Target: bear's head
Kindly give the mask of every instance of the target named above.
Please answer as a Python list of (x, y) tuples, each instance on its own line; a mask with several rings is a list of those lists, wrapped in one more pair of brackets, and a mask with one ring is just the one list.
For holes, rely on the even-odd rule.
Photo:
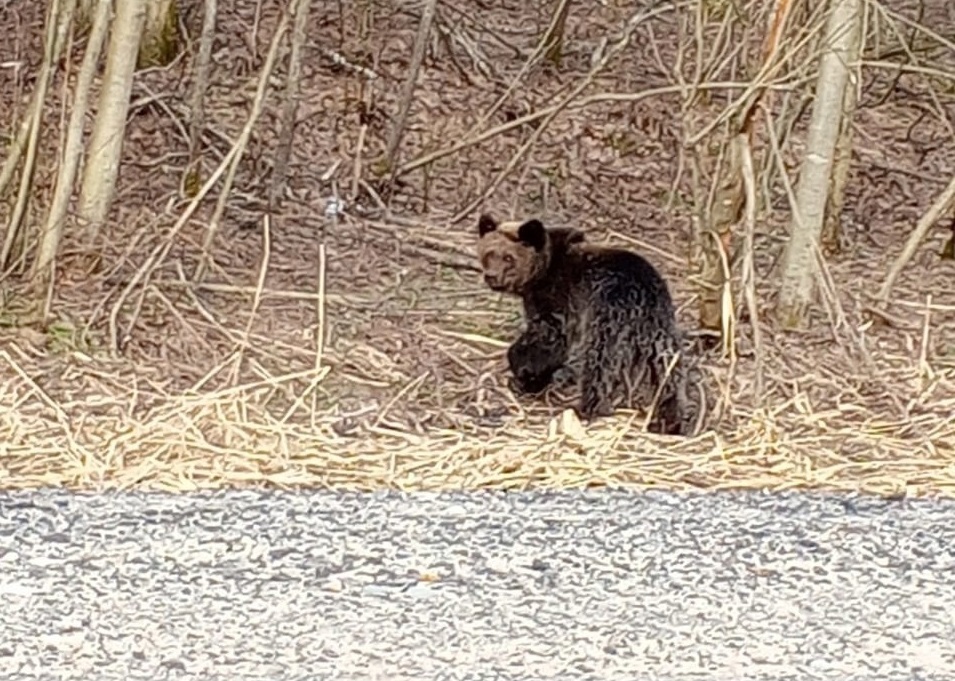
[(481, 214), (478, 223), (478, 239), (477, 251), (485, 282), (492, 290), (520, 295), (532, 284), (543, 276), (549, 268), (555, 254), (584, 241), (584, 233), (572, 228), (545, 228), (541, 221), (534, 219), (521, 222), (499, 222), (488, 214)]

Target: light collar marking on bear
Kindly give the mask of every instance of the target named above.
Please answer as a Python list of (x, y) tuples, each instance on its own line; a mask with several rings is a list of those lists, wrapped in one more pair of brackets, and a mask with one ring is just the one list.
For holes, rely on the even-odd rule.
[(545, 233), (543, 242), (539, 247), (527, 242), (520, 236), (521, 228), (528, 224), (528, 220), (494, 223), (493, 227), (478, 239), (477, 252), (486, 283), (492, 290), (522, 296), (526, 289), (545, 272), (549, 264), (552, 245)]
[(518, 231), (521, 225), (523, 225), (525, 221), (505, 221), (498, 224), (496, 231), (500, 232), (508, 236), (513, 240), (517, 240)]

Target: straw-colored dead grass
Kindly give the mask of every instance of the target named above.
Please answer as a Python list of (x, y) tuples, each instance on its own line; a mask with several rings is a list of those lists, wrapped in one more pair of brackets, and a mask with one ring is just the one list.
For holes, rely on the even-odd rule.
[[(403, 489), (570, 487), (617, 485), (665, 488), (826, 488), (886, 494), (955, 494), (955, 425), (927, 414), (899, 424), (847, 408), (780, 417), (769, 409), (739, 414), (740, 425), (723, 435), (710, 432), (685, 440), (642, 434), (627, 415), (583, 431), (567, 413), (552, 420), (537, 414), (496, 427), (431, 428), (422, 433), (374, 424), (354, 434), (337, 434), (338, 415), (316, 414), (313, 424), (281, 423), (257, 406), (269, 386), (248, 386), (201, 396), (152, 396), (158, 403), (145, 417), (133, 417), (139, 397), (134, 390), (100, 398), (92, 410), (88, 399), (56, 404), (26, 379), (2, 386), (5, 400), (15, 391), (16, 407), (0, 416), (0, 428), (6, 435), (0, 456), (0, 473), (10, 488), (39, 486), (143, 488), (180, 491), (238, 485), (311, 486), (367, 490), (383, 487)], [(955, 399), (939, 405), (939, 409), (955, 410)], [(6, 351), (1, 357), (8, 365), (16, 360)]]
[[(953, 367), (932, 367), (912, 355), (879, 354), (875, 371), (852, 365), (839, 344), (829, 343), (807, 358), (802, 339), (778, 338), (767, 351), (767, 389), (763, 404), (752, 404), (752, 360), (739, 358), (731, 375), (729, 361), (711, 355), (707, 360), (714, 398), (707, 430), (690, 439), (645, 434), (642, 414), (626, 412), (584, 428), (554, 395), (543, 401), (516, 401), (505, 386), (504, 348), (515, 323), (513, 301), (483, 292), (467, 277), (446, 277), (431, 299), (419, 288), (439, 285), (426, 277), (417, 289), (406, 280), (407, 299), (394, 301), (407, 328), (389, 325), (387, 305), (370, 310), (362, 295), (342, 296), (334, 316), (353, 319), (360, 332), (331, 345), (317, 363), (306, 339), (292, 352), (276, 338), (275, 362), (270, 364), (264, 336), (243, 362), (245, 370), (232, 374), (233, 351), (216, 367), (173, 367), (167, 364), (93, 359), (78, 349), (52, 352), (49, 340), (21, 335), (9, 338), (0, 354), (0, 476), (8, 487), (58, 486), (186, 490), (227, 486), (308, 486), (366, 490), (384, 487), (403, 489), (570, 487), (614, 485), (666, 488), (813, 488), (855, 490), (887, 495), (955, 494), (955, 387)], [(452, 315), (459, 303), (468, 302), (468, 316)], [(183, 387), (182, 372), (191, 368), (192, 387)], [(274, 370), (283, 363), (295, 371)]]

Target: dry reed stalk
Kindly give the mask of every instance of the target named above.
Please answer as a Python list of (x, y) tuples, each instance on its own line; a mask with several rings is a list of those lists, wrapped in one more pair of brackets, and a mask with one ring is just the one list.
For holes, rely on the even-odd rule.
[(755, 397), (757, 402), (761, 402), (764, 394), (764, 371), (763, 348), (757, 302), (754, 257), (754, 243), (756, 227), (756, 181), (749, 138), (745, 135), (737, 135), (734, 141), (738, 146), (737, 153), (740, 159), (740, 167), (745, 193), (744, 210), (745, 232), (741, 287), (742, 285), (751, 325), (756, 362), (755, 367)]
[[(955, 419), (938, 417), (955, 408), (955, 370), (931, 370), (932, 389), (939, 397), (924, 404), (933, 412), (888, 419), (874, 414), (862, 403), (817, 404), (803, 391), (763, 408), (738, 405), (735, 425), (685, 438), (652, 435), (631, 427), (641, 413), (628, 411), (585, 427), (538, 407), (512, 409), (497, 428), (481, 427), (469, 419), (419, 432), (396, 421), (403, 415), (432, 408), (421, 390), (426, 374), (404, 376), (400, 389), (378, 409), (366, 410), (356, 437), (338, 435), (336, 425), (342, 417), (330, 409), (294, 419), (295, 407), (280, 418), (270, 416), (267, 397), (277, 388), (310, 381), (309, 390), (296, 396), (297, 403), (326, 375), (310, 368), (215, 389), (165, 392), (159, 385), (149, 386), (151, 408), (136, 408), (143, 389), (140, 382), (92, 365), (72, 373), (68, 399), (47, 387), (55, 367), (35, 367), (36, 358), (3, 352), (0, 356), (13, 371), (0, 370), (0, 411), (0, 459), (5, 487), (65, 486), (75, 489), (130, 488), (178, 491), (227, 487), (322, 487), (340, 489), (513, 489), (604, 486), (677, 489), (818, 489), (859, 491), (874, 494), (955, 495)], [(921, 360), (897, 375), (888, 390), (904, 390), (904, 382), (919, 381)], [(90, 386), (81, 378), (97, 375), (96, 413), (89, 413)], [(927, 348), (931, 322), (925, 315), (920, 347)], [(468, 334), (465, 342), (484, 343), (494, 340)], [(807, 386), (826, 380), (826, 376), (806, 376)], [(381, 359), (370, 355), (368, 365)]]
[(939, 218), (955, 204), (955, 176), (953, 176), (945, 189), (922, 216), (908, 238), (900, 254), (892, 264), (880, 289), (877, 294), (877, 298), (883, 302), (887, 301), (893, 286), (908, 262), (912, 258), (931, 227), (935, 225)]
[(258, 309), (262, 299), (262, 294), (271, 256), (271, 220), (269, 215), (264, 215), (262, 222), (262, 256), (255, 288), (252, 306), (242, 334), (242, 341), (237, 347), (230, 381), (234, 384), (237, 380), (242, 363), (245, 349), (251, 345), (249, 339)]
[[(118, 317), (123, 306), (135, 287), (141, 285), (144, 290), (153, 273), (165, 258), (179, 233), (196, 211), (200, 203), (223, 175), (227, 173), (233, 178), (241, 153), (247, 144), (251, 131), (261, 112), (269, 76), (273, 67), (281, 37), (287, 25), (287, 14), (283, 14), (261, 73), (251, 113), (237, 141), (232, 147), (209, 178), (198, 191), (165, 236), (160, 244), (153, 248), (149, 255), (120, 292), (110, 312), (109, 325), (110, 349), (115, 355), (128, 340), (129, 331), (120, 336), (118, 329)], [(216, 213), (220, 218), (231, 182), (227, 181), (217, 202)], [(217, 222), (212, 222), (207, 230), (203, 252), (207, 254), (207, 248), (213, 237)], [(128, 325), (129, 330), (135, 322), (135, 315)]]
[[(459, 140), (442, 149), (426, 153), (400, 166), (396, 173), (400, 176), (423, 167), (468, 148), (478, 145), (502, 134), (549, 117), (561, 110), (580, 110), (596, 104), (611, 102), (620, 103), (634, 103), (644, 99), (681, 93), (681, 86), (674, 85), (651, 88), (637, 92), (607, 92), (586, 96), (573, 101), (547, 106), (480, 133), (473, 137)], [(725, 81), (714, 82), (701, 84), (699, 89), (708, 91), (731, 90), (745, 90), (751, 86), (749, 82)], [(791, 87), (784, 82), (767, 84), (767, 87)]]
[(673, 10), (671, 6), (666, 6), (636, 12), (627, 21), (619, 39), (607, 49), (600, 59), (590, 70), (585, 78), (579, 83), (556, 105), (544, 116), (526, 141), (514, 154), (502, 170), (487, 184), (479, 195), (451, 218), (450, 223), (456, 223), (469, 214), (486, 199), (513, 170), (539, 138), (543, 132), (559, 113), (567, 109), (608, 65), (629, 43), (633, 33), (640, 24)]
[(42, 116), (42, 110), (46, 95), (52, 64), (57, 60), (68, 26), (58, 20), (59, 11), (59, 0), (51, 0), (47, 17), (44, 56), (37, 82), (23, 119), (8, 147), (8, 153), (0, 170), (0, 196), (14, 177), (18, 165), (27, 147), (38, 116)]
[[(485, 127), (487, 123), (497, 112), (526, 74), (539, 60), (546, 50), (551, 34), (556, 31), (558, 19), (562, 14), (566, 19), (566, 13), (570, 0), (560, 0), (554, 12), (551, 23), (535, 46), (531, 53), (521, 66), (504, 91), (486, 111), (482, 113), (477, 122), (466, 132), (462, 136), (463, 140), (468, 140), (479, 130)], [(407, 172), (403, 167), (401, 172)]]

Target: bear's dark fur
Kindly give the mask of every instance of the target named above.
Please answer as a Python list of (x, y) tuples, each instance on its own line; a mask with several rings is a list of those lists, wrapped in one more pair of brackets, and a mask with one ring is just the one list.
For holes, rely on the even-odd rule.
[(545, 389), (558, 369), (567, 367), (576, 377), (580, 391), (578, 414), (586, 420), (611, 414), (619, 404), (648, 407), (659, 390), (652, 429), (669, 433), (686, 433), (692, 425), (688, 412), (686, 360), (678, 356), (683, 350), (671, 295), (663, 278), (644, 257), (626, 250), (600, 247), (586, 243), (583, 232), (570, 228), (547, 228), (537, 219), (502, 224), (486, 213), (478, 221), (478, 253), (486, 284), (493, 290), (522, 297), (526, 329), (508, 351), (508, 360), (518, 391), (536, 393)]
[(513, 376), (513, 384), (517, 392), (534, 394), (542, 392), (552, 381), (554, 374), (565, 365), (567, 354), (567, 335), (561, 322), (554, 316), (544, 316), (537, 319), (534, 324), (529, 324), (527, 329), (508, 349), (507, 356), (509, 367)]

